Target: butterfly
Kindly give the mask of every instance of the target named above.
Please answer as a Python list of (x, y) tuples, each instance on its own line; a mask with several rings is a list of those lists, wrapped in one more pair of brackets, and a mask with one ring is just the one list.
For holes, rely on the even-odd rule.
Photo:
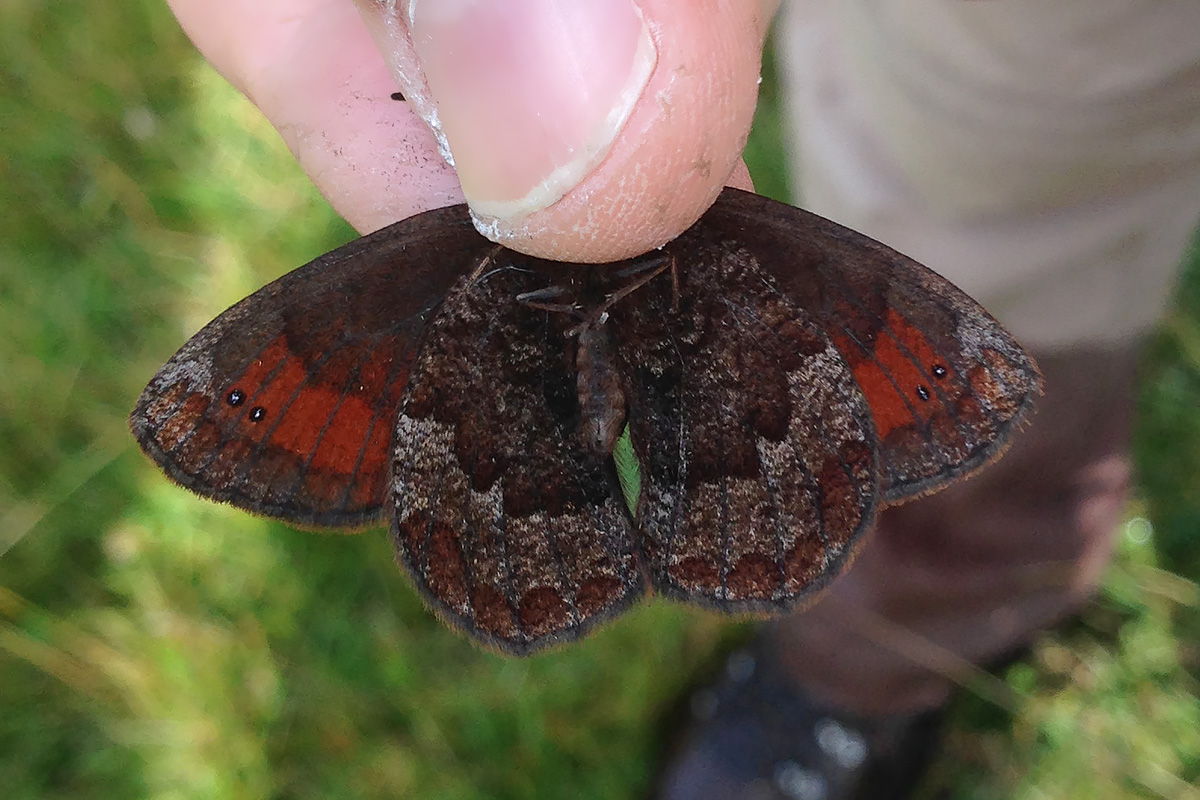
[(1042, 381), (1034, 361), (985, 310), (939, 275), (874, 240), (820, 217), (751, 193), (726, 188), (697, 224), (657, 251), (614, 265), (579, 265), (540, 260), (498, 246), (475, 232), (465, 205), (428, 211), (358, 239), (278, 279), (230, 308), (192, 337), (150, 380), (129, 420), (138, 443), (169, 477), (200, 495), (301, 526), (351, 528), (387, 520), (401, 563), (426, 601), (443, 620), (481, 643), (517, 656), (580, 637), (651, 592), (726, 613), (779, 614), (797, 607), (842, 571), (881, 509), (937, 490), (996, 458), (1030, 411)]

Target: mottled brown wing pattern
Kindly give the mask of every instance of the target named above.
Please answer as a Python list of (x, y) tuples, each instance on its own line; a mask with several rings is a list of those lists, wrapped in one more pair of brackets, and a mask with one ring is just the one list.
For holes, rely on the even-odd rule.
[(738, 190), (726, 190), (704, 220), (708, 234), (742, 239), (786, 293), (811, 313), (845, 358), (868, 401), (879, 440), (883, 498), (891, 504), (934, 491), (997, 457), (1032, 408), (1033, 398), (1041, 392), (1041, 377), (1031, 358), (983, 308), (944, 278), (880, 243), (821, 217)]
[[(173, 356), (144, 391), (129, 421), (141, 446), (172, 478), (202, 495), (303, 525), (350, 527), (388, 515), (400, 560), (435, 612), (477, 640), (516, 655), (581, 636), (652, 588), (667, 596), (729, 612), (780, 612), (791, 608), (840, 572), (880, 507), (938, 489), (999, 455), (1042, 386), (1036, 365), (995, 321), (953, 285), (897, 252), (818, 216), (729, 188), (695, 226), (659, 251), (621, 265), (591, 266), (543, 263), (497, 247), (474, 232), (464, 205), (422, 214), (340, 248), (274, 282), (222, 314)], [(642, 470), (642, 494), (632, 517), (624, 506), (600, 432), (617, 431), (624, 412)]]
[(474, 233), (464, 209), (457, 207), (423, 215), (354, 241), (280, 278), (223, 313), (186, 343), (147, 385), (129, 420), (140, 446), (174, 479), (198, 494), (298, 524), (329, 527), (358, 527), (381, 517), (395, 418), (426, 318), (472, 256), (464, 242), (484, 251), (490, 246)]
[(547, 285), (518, 255), (503, 250), (451, 290), (428, 329), (398, 421), (394, 465), (394, 534), (400, 559), (431, 606), (452, 625), (505, 652), (522, 655), (584, 634), (599, 622), (624, 610), (646, 591), (636, 559), (632, 525), (616, 491), (609, 456), (588, 451), (581, 443), (574, 368), (565, 357), (563, 332), (574, 320), (513, 301), (518, 294)]
[(656, 588), (663, 595), (730, 612), (779, 612), (791, 608), (837, 573), (858, 539), (874, 520), (878, 492), (873, 430), (867, 406), (843, 358), (805, 312), (784, 295), (748, 251), (727, 241), (713, 242), (695, 229), (666, 248), (681, 265), (678, 298), (671, 280), (645, 287), (638, 303), (613, 309), (610, 325), (634, 389), (629, 395), (632, 438), (643, 467), (643, 498), (639, 513), (643, 553)]

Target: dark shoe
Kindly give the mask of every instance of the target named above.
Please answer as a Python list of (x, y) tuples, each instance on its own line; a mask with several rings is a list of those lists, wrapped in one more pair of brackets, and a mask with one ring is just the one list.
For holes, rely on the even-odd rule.
[(656, 796), (662, 800), (899, 800), (909, 797), (929, 763), (937, 743), (941, 710), (882, 717), (865, 717), (817, 705), (786, 679), (761, 647), (733, 652), (717, 682), (693, 694), (685, 728), (661, 776)]

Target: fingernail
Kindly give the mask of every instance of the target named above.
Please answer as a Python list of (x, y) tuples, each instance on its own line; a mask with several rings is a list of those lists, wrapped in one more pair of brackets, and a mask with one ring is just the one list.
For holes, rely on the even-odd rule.
[(643, 15), (631, 0), (409, 0), (409, 23), (412, 40), (438, 111), (438, 123), (450, 149), (465, 195), (477, 215), (513, 220), (556, 202), (604, 158), (648, 81), (656, 61), (656, 51)]

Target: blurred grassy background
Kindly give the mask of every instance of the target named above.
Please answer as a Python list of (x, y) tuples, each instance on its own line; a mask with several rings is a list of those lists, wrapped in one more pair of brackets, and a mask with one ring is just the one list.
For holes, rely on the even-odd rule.
[[(302, 533), (193, 498), (167, 482), (135, 449), (123, 422), (137, 392), (162, 361), (208, 318), (267, 281), (353, 235), (317, 196), (263, 120), (198, 59), (159, 0), (136, 0), (106, 8), (8, 0), (0, 29), (0, 683), (0, 793), (9, 798), (629, 798), (646, 792), (663, 745), (662, 720), (695, 675), (747, 628), (654, 602), (576, 647), (518, 662), (483, 653), (445, 630), (423, 609), (394, 566), (390, 543), (378, 531), (350, 538)], [(1192, 259), (1175, 310), (1154, 345), (1146, 373), (1137, 446), (1142, 488), (1102, 592), (1077, 621), (1040, 639), (1028, 658), (956, 703), (945, 757), (934, 770), (931, 793), (956, 798), (1193, 797), (1200, 774), (1200, 613), (1200, 266)], [(749, 157), (764, 192), (783, 195), (776, 113), (770, 81)]]

